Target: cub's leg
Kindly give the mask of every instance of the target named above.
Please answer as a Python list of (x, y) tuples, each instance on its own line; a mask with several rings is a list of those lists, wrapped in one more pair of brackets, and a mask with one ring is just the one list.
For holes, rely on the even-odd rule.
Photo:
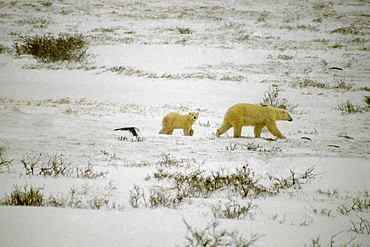
[(224, 121), (219, 129), (217, 129), (216, 136), (218, 137), (223, 134), (227, 131), (233, 126), (231, 125), (225, 121)]
[(233, 125), (234, 133), (234, 138), (238, 138), (241, 137), (242, 127), (241, 125), (235, 125), (234, 127)]
[(189, 133), (190, 136), (193, 136), (194, 132), (194, 130), (192, 128)]
[(270, 132), (272, 134), (278, 138), (282, 139), (286, 139), (286, 137), (282, 135), (282, 134), (277, 127), (275, 122), (271, 122), (271, 123), (266, 124), (266, 126)]
[(183, 130), (184, 135), (187, 136), (192, 136), (192, 131), (191, 127), (184, 127)]
[(261, 132), (264, 126), (265, 125), (256, 125), (254, 128), (254, 132), (255, 138), (260, 138), (261, 136)]

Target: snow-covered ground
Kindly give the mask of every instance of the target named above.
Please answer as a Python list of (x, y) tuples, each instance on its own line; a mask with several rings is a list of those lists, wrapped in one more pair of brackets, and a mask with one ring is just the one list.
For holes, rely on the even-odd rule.
[[(369, 96), (370, 62), (369, 23), (370, 3), (366, 1), (296, 1), (292, 0), (244, 1), (167, 1), (159, 0), (137, 1), (21, 1), (0, 1), (0, 47), (7, 51), (0, 55), (0, 146), (6, 150), (4, 157), (13, 162), (0, 168), (0, 200), (9, 197), (15, 187), (38, 187), (46, 200), (50, 197), (69, 199), (73, 190), (76, 204), (59, 207), (48, 205), (40, 207), (0, 206), (0, 246), (186, 246), (192, 229), (203, 230), (213, 222), (219, 222), (216, 231), (226, 230), (248, 239), (258, 236), (252, 246), (370, 246), (370, 134), (370, 112), (343, 114), (337, 107), (347, 101), (364, 107), (363, 96)], [(157, 171), (187, 173), (197, 170), (204, 171), (204, 176), (222, 171), (229, 175), (247, 164), (261, 184), (268, 186), (272, 184), (269, 178), (288, 178), (293, 172), (298, 175), (313, 169), (311, 179), (301, 179), (301, 184), (272, 195), (242, 197), (230, 189), (225, 188), (206, 197), (189, 196), (176, 205), (150, 207), (148, 199), (153, 191), (173, 191), (171, 181), (155, 179)], [(279, 89), (279, 99), (285, 99), (292, 109), (293, 122), (278, 122), (278, 127), (288, 139), (269, 141), (271, 134), (263, 131), (262, 138), (253, 138), (253, 127), (243, 127), (243, 138), (232, 139), (232, 130), (217, 139), (215, 134), (227, 109), (235, 103), (261, 103), (265, 93), (275, 87)], [(82, 33), (90, 43), (88, 52), (94, 55), (84, 64), (41, 64), (28, 54), (17, 58), (11, 48), (21, 35), (49, 34)], [(27, 175), (21, 161), (34, 162), (41, 155), (37, 166), (45, 165), (52, 158), (82, 169), (90, 164), (94, 171), (104, 174), (94, 179), (60, 176)], [(158, 135), (163, 116), (172, 111), (183, 113), (196, 110), (201, 115), (193, 126), (194, 136), (186, 137), (177, 129), (172, 136)], [(253, 204), (249, 213), (240, 219), (220, 217), (214, 210), (232, 202), (241, 205)], [(136, 139), (128, 133), (113, 129), (132, 125), (140, 129), (140, 138)], [(343, 208), (350, 208), (356, 200), (367, 203), (368, 207), (343, 213)], [(141, 194), (138, 208), (132, 206), (132, 198), (136, 187)], [(300, 81), (327, 84), (326, 89), (313, 86), (299, 86)], [(93, 209), (93, 199), (104, 201), (103, 206)]]

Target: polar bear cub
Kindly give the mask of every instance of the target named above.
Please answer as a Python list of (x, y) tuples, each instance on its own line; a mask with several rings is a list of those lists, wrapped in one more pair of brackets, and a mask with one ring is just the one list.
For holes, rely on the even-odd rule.
[(242, 103), (230, 107), (227, 111), (224, 117), (224, 121), (219, 129), (217, 129), (216, 136), (218, 137), (233, 127), (234, 133), (235, 138), (241, 137), (242, 126), (254, 126), (254, 133), (256, 138), (260, 137), (263, 127), (266, 126), (270, 133), (278, 138), (285, 139), (286, 137), (282, 135), (282, 134), (277, 127), (276, 122), (278, 120), (292, 121), (293, 120), (289, 114), (286, 110), (265, 105), (257, 105)]
[(159, 133), (160, 134), (165, 134), (172, 135), (174, 129), (183, 129), (184, 135), (187, 136), (191, 136), (194, 134), (194, 130), (192, 128), (193, 123), (198, 119), (198, 117), (199, 113), (195, 112), (189, 112), (189, 114), (182, 115), (174, 112), (170, 112), (172, 113), (169, 113), (165, 116), (164, 117), (162, 121), (162, 128)]

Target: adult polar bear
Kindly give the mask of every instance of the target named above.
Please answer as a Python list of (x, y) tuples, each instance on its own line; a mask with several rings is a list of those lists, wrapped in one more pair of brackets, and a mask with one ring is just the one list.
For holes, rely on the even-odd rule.
[(256, 138), (260, 137), (263, 128), (265, 125), (271, 133), (278, 138), (284, 139), (286, 138), (279, 130), (276, 125), (276, 121), (280, 120), (291, 121), (293, 120), (289, 114), (286, 110), (265, 105), (257, 105), (242, 103), (231, 106), (227, 111), (224, 117), (224, 121), (219, 129), (217, 129), (216, 136), (218, 137), (224, 133), (232, 127), (233, 127), (234, 131), (234, 137), (236, 138), (241, 137), (242, 126), (254, 126), (254, 134)]

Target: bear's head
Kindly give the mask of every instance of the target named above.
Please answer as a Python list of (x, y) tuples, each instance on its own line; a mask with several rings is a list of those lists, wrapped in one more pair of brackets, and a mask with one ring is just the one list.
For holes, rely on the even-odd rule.
[(194, 122), (197, 120), (199, 113), (195, 112), (189, 112), (189, 115)]
[(282, 120), (289, 121), (293, 121), (292, 117), (290, 115), (286, 110), (278, 108), (275, 108), (276, 116), (276, 120)]

